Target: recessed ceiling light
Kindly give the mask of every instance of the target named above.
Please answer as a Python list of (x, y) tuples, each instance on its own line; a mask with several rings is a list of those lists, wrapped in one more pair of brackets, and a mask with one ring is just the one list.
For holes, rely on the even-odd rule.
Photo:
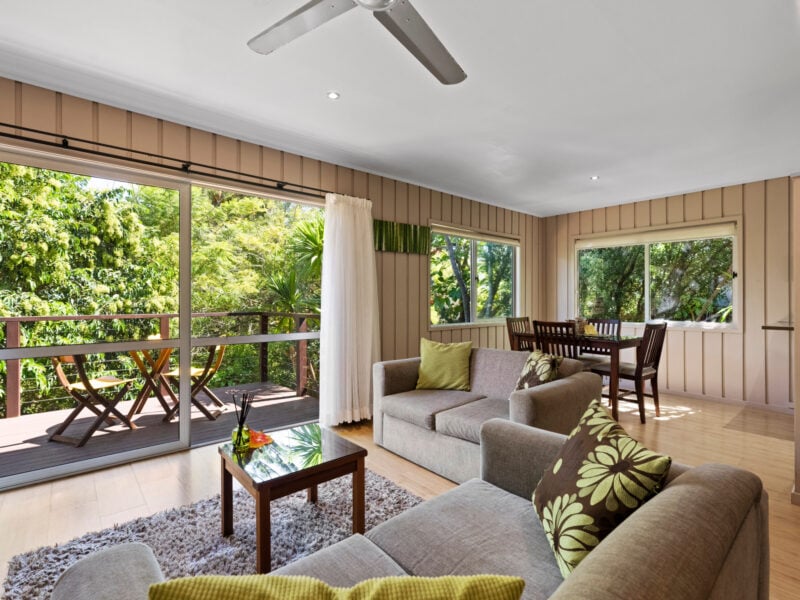
[(340, 93), (332, 90), (332, 91), (327, 92), (327, 95), (328, 99), (333, 100), (338, 100), (340, 97)]
[(593, 181), (597, 181), (599, 180), (599, 176), (597, 175), (593, 175), (589, 178)]

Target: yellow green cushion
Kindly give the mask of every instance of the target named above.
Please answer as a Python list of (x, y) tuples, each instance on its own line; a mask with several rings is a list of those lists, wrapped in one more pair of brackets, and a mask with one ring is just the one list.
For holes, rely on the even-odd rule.
[(472, 342), (465, 342), (448, 344), (436, 342), (424, 338), (420, 339), (420, 353), (421, 361), (416, 389), (448, 389), (470, 391), (470, 361)]
[(303, 599), (328, 600), (519, 600), (525, 584), (523, 578), (495, 575), (449, 576), (433, 578), (398, 576), (365, 580), (350, 588), (334, 588), (317, 579), (304, 576), (261, 575), (239, 576), (226, 576), (211, 575), (175, 579), (151, 585), (149, 589), (149, 600), (297, 600)]

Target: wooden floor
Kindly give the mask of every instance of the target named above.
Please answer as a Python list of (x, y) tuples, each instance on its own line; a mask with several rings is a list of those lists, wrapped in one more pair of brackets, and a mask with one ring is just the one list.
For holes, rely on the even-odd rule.
[[(141, 413), (132, 420), (138, 429), (131, 430), (121, 425), (100, 428), (80, 449), (68, 444), (48, 441), (48, 435), (63, 422), (70, 410), (53, 411), (0, 420), (0, 477), (57, 466), (175, 441), (179, 439), (179, 421), (164, 422), (164, 410), (154, 398), (150, 398)], [(211, 391), (225, 403), (222, 414), (214, 421), (209, 420), (196, 408), (192, 406), (192, 447), (219, 442), (228, 437), (235, 424), (235, 413), (232, 403), (231, 390), (253, 392), (256, 399), (248, 420), (250, 425), (261, 430), (272, 430), (303, 422), (315, 421), (318, 417), (318, 400), (311, 397), (298, 397), (292, 389), (267, 382), (227, 388), (215, 388)], [(94, 416), (85, 409), (64, 433), (79, 438), (94, 421)], [(122, 402), (119, 406), (122, 413), (127, 415), (131, 402)], [(201, 401), (213, 409), (211, 401), (201, 395)]]
[[(657, 420), (649, 410), (647, 425), (640, 425), (633, 405), (622, 404), (620, 422), (630, 433), (655, 450), (670, 454), (676, 461), (692, 464), (723, 462), (752, 470), (762, 478), (770, 498), (771, 573), (771, 598), (778, 600), (800, 599), (800, 507), (790, 503), (794, 466), (793, 417), (783, 414), (665, 395), (662, 399), (662, 416)], [(0, 494), (0, 576), (5, 577), (7, 558), (45, 544), (61, 543), (83, 533), (214, 495), (219, 491), (219, 468), (216, 446), (207, 446), (180, 453)], [(371, 425), (360, 424), (336, 428), (341, 434), (368, 449), (367, 467), (426, 499), (452, 488), (454, 484), (373, 445)]]

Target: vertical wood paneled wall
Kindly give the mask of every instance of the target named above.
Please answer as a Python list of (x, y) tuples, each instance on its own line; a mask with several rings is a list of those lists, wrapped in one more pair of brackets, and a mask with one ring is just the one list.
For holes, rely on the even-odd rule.
[(791, 289), (791, 232), (790, 179), (786, 177), (562, 215), (543, 219), (546, 298), (543, 302), (544, 314), (551, 319), (571, 318), (575, 303), (574, 236), (589, 234), (618, 234), (662, 226), (695, 225), (735, 217), (741, 225), (738, 240), (740, 297), (738, 330), (724, 331), (671, 328), (668, 333), (660, 367), (659, 386), (673, 393), (743, 402), (786, 410), (793, 406), (792, 371), (793, 334), (785, 331), (763, 331), (762, 325), (782, 320), (792, 320)]
[[(124, 148), (161, 154), (184, 161), (201, 163), (370, 199), (373, 203), (373, 216), (379, 219), (425, 225), (432, 220), (520, 238), (521, 314), (535, 315), (539, 309), (538, 299), (540, 219), (502, 208), (262, 146), (234, 139), (14, 81), (0, 78), (0, 121), (114, 145)], [(381, 319), (382, 358), (387, 359), (417, 356), (420, 336), (448, 342), (472, 340), (476, 346), (508, 348), (505, 324), (428, 330), (428, 260), (425, 256), (388, 253), (377, 253)]]

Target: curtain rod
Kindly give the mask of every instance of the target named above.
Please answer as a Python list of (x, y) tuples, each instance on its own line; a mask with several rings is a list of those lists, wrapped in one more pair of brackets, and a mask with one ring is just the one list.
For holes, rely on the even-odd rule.
[[(104, 157), (181, 173), (208, 176), (225, 181), (237, 183), (253, 183), (266, 188), (316, 198), (323, 198), (331, 191), (320, 188), (291, 183), (276, 179), (196, 162), (184, 160), (164, 155), (85, 139), (12, 124), (0, 121), (0, 127), (61, 139), (59, 142), (40, 139), (29, 135), (0, 131), (0, 137), (39, 144), (51, 147), (71, 150), (95, 156)], [(127, 153), (135, 154), (148, 158), (137, 158), (117, 154), (113, 152), (98, 150), (90, 147), (86, 148), (74, 144), (84, 144)], [(152, 159), (166, 160), (178, 164), (174, 165), (163, 164)], [(233, 176), (220, 175), (214, 171), (227, 173)], [(253, 181), (244, 181), (240, 178), (247, 178)]]

